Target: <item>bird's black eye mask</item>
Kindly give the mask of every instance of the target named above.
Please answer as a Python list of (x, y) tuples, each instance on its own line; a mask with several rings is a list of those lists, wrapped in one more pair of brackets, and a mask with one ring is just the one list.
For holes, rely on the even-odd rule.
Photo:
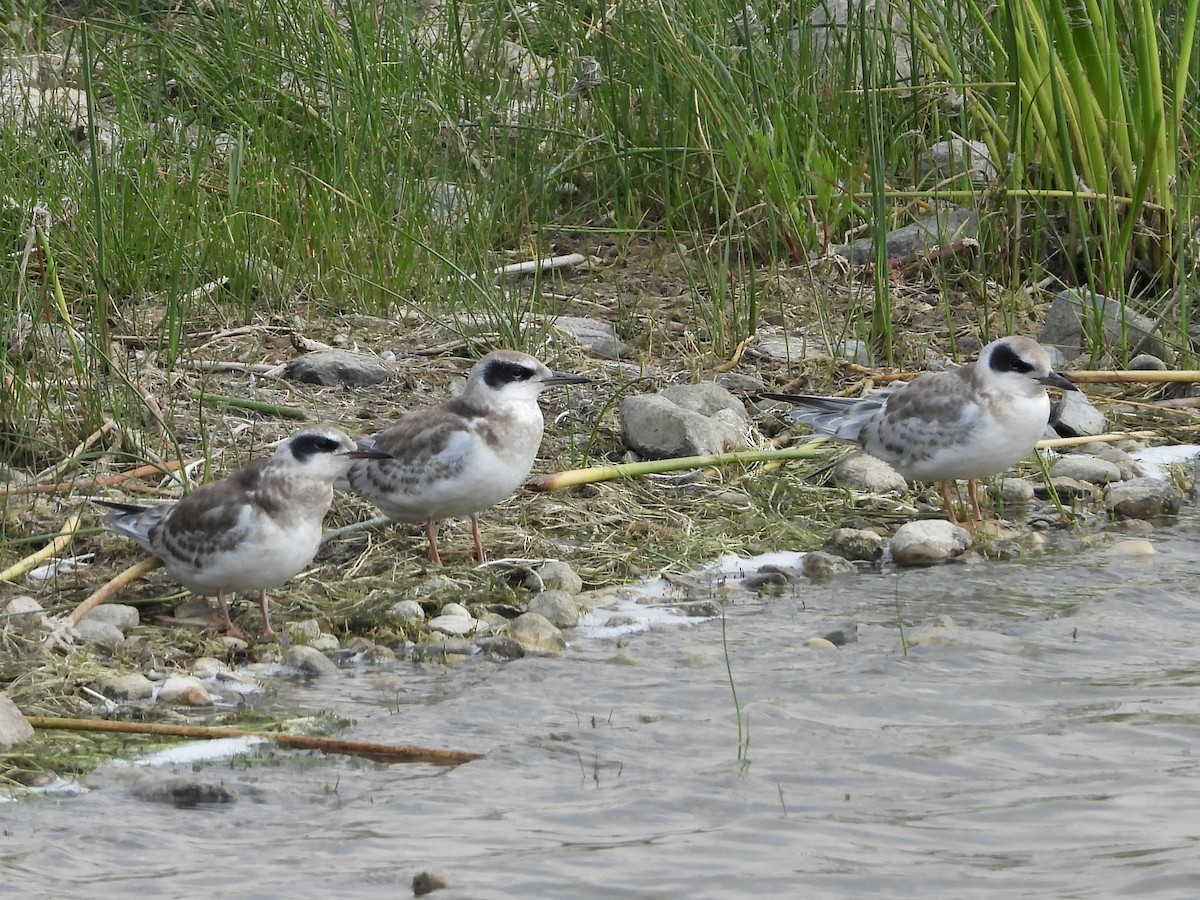
[(1009, 346), (1002, 344), (994, 349), (990, 356), (989, 367), (995, 372), (1014, 372), (1022, 374), (1027, 374), (1033, 371), (1034, 366), (1015, 352)]
[(522, 363), (504, 360), (492, 360), (486, 367), (484, 373), (484, 381), (491, 388), (498, 389), (507, 384), (529, 380), (536, 372), (528, 366)]

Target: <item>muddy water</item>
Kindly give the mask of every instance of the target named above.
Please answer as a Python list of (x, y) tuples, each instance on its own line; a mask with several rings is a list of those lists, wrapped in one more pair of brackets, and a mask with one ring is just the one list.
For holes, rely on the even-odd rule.
[[(340, 678), (308, 684), (278, 682), (272, 702), (286, 708), (335, 712), (358, 722), (347, 737), (485, 751), (486, 759), (454, 769), (372, 763), (293, 752), (179, 766), (185, 774), (237, 788), (238, 802), (184, 810), (134, 799), (132, 780), (170, 773), (109, 767), (88, 779), (89, 792), (75, 797), (37, 797), (0, 807), (0, 895), (30, 897), (354, 896), (406, 897), (414, 873), (433, 868), (454, 880), (438, 897), (715, 897), (778, 895), (833, 897), (1196, 896), (1200, 886), (1200, 663), (1199, 524), (1194, 519), (1154, 532), (1155, 556), (1118, 557), (1107, 546), (1026, 561), (859, 577), (767, 599), (731, 592), (726, 621), (657, 624), (644, 633), (579, 639), (562, 658), (348, 671)], [(854, 623), (859, 640), (836, 650), (808, 648), (805, 638)], [(746, 730), (740, 742), (726, 662), (726, 647)]]

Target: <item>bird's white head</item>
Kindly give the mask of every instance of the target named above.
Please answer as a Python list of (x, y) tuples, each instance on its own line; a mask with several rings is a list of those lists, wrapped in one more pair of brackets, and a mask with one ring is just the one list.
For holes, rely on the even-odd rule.
[(359, 445), (346, 434), (337, 429), (325, 426), (309, 426), (298, 431), (285, 440), (278, 448), (273, 457), (276, 462), (286, 465), (299, 474), (322, 481), (331, 481), (345, 474), (357, 460), (367, 458), (392, 459), (390, 453)]
[(508, 350), (497, 350), (489, 353), (477, 362), (471, 371), (461, 396), (463, 401), (477, 407), (500, 408), (516, 404), (535, 403), (541, 392), (547, 388), (559, 385), (588, 383), (592, 380), (585, 376), (553, 371), (534, 357), (520, 352)]
[(1042, 346), (1032, 339), (1020, 336), (1010, 336), (992, 342), (984, 347), (975, 366), (976, 377), (987, 387), (1018, 396), (1035, 396), (1050, 387), (1066, 390), (1079, 390), (1072, 382), (1053, 371), (1048, 353)]

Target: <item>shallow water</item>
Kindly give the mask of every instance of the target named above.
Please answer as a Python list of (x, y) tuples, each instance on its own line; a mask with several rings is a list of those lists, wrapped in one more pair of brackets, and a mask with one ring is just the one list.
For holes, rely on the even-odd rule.
[[(185, 809), (135, 799), (132, 783), (170, 771), (107, 767), (87, 780), (88, 794), (0, 805), (0, 895), (33, 897), (198, 897), (218, 890), (231, 896), (407, 896), (413, 874), (433, 868), (454, 881), (439, 897), (720, 897), (801, 892), (819, 897), (1196, 896), (1200, 885), (1200, 726), (1200, 680), (1197, 519), (1153, 532), (1155, 556), (1115, 556), (1108, 537), (1093, 549), (1030, 560), (861, 576), (768, 598), (730, 592), (726, 622), (659, 623), (642, 633), (579, 639), (562, 657), (350, 670), (336, 680), (275, 683), (273, 702), (286, 709), (335, 712), (358, 722), (346, 738), (482, 751), (487, 758), (456, 768), (375, 763), (275, 749), (254, 760), (187, 763), (180, 771), (239, 789), (234, 804)], [(808, 648), (805, 639), (856, 623), (858, 640), (837, 650)], [(726, 649), (749, 737), (743, 760), (726, 662)]]

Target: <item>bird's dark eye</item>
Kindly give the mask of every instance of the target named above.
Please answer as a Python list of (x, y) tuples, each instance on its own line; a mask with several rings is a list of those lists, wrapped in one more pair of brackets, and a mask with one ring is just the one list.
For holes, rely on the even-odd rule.
[(341, 443), (337, 440), (322, 434), (305, 433), (295, 436), (291, 442), (292, 452), (296, 459), (302, 461), (316, 454), (328, 454), (337, 452), (341, 447)]
[(989, 362), (989, 367), (996, 372), (1014, 372), (1024, 374), (1032, 372), (1034, 368), (1032, 364), (1018, 354), (1007, 344), (1001, 344), (992, 351)]
[(497, 389), (507, 384), (529, 380), (535, 375), (535, 370), (525, 363), (506, 360), (491, 360), (484, 371), (484, 381), (490, 388)]

